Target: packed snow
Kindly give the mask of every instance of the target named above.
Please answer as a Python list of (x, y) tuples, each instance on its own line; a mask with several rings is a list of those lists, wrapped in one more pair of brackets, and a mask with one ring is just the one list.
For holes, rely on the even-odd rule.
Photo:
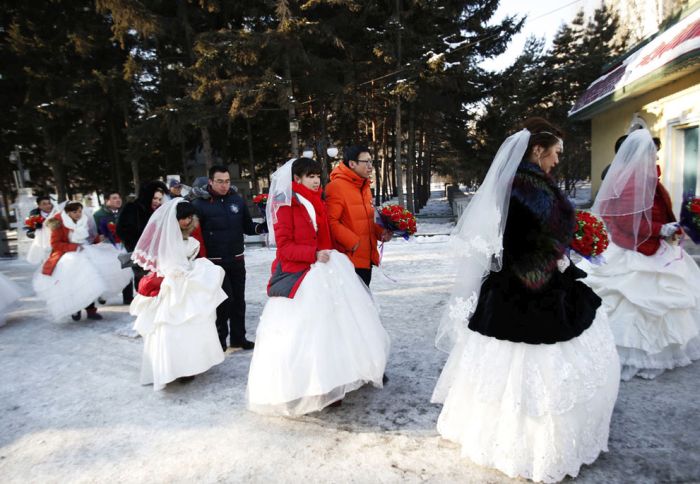
[[(394, 240), (384, 245), (382, 269), (373, 272), (372, 289), (393, 344), (387, 371), (389, 381), (383, 389), (364, 387), (348, 395), (340, 407), (293, 419), (260, 416), (246, 410), (245, 393), (247, 374), (252, 352), (239, 351), (228, 355), (223, 363), (187, 384), (173, 383), (160, 393), (138, 383), (142, 344), (131, 330), (132, 319), (118, 297), (99, 309), (105, 320), (53, 323), (31, 290), (32, 267), (20, 260), (0, 260), (0, 272), (19, 283), (26, 294), (0, 331), (0, 474), (2, 482), (258, 482), (513, 482), (501, 473), (461, 460), (458, 446), (440, 438), (434, 427), (441, 407), (430, 403), (431, 392), (447, 356), (435, 349), (432, 340), (454, 277), (448, 244), (452, 223), (431, 223), (428, 216), (418, 230), (438, 232), (438, 236)], [(612, 424), (609, 452), (581, 471), (579, 482), (687, 482), (700, 480), (699, 426), (697, 418), (697, 388), (700, 377), (700, 363), (666, 373), (651, 382), (638, 379), (622, 384)], [(274, 251), (259, 246), (246, 249), (247, 279), (247, 327), (253, 340), (258, 319), (266, 300), (265, 289)], [(443, 214), (435, 207), (433, 215)]]

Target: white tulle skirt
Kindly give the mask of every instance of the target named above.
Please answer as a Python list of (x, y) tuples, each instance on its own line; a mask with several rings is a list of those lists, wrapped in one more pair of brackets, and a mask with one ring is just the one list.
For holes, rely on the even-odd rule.
[(155, 391), (163, 389), (166, 384), (180, 377), (197, 375), (224, 361), (224, 355), (218, 336), (215, 323), (217, 306), (227, 298), (221, 287), (224, 276), (224, 270), (205, 259), (196, 259), (193, 263), (193, 268), (189, 273), (174, 277), (166, 277), (162, 283), (160, 293), (155, 297), (136, 296), (130, 307), (130, 314), (137, 316), (133, 328), (143, 337), (144, 345), (140, 381), (143, 385), (152, 383)]
[(249, 409), (258, 413), (291, 416), (317, 411), (342, 398), (348, 393), (369, 382), (380, 389), (390, 347), (390, 340), (380, 321), (378, 310), (368, 289), (355, 273), (353, 265), (346, 256), (333, 250), (329, 263), (315, 263), (304, 279), (294, 298), (274, 297), (269, 299), (262, 313), (256, 335), (256, 344), (250, 368), (247, 391)]
[(667, 370), (687, 365), (700, 357), (700, 270), (690, 255), (681, 248), (662, 241), (661, 246), (655, 255), (649, 256), (611, 244), (604, 255), (607, 264), (592, 266), (585, 261), (578, 265), (590, 275), (582, 281), (589, 285), (603, 300), (603, 306), (607, 312), (622, 364), (622, 378), (627, 381), (635, 375), (646, 378), (653, 378)]
[(130, 268), (122, 268), (118, 257), (121, 253), (125, 253), (124, 248), (117, 248), (107, 241), (99, 244), (86, 246), (84, 250), (89, 259), (97, 269), (105, 285), (105, 290), (102, 296), (108, 296), (118, 294), (127, 286), (131, 280), (133, 274)]
[(557, 482), (567, 476), (577, 477), (581, 465), (593, 463), (601, 451), (607, 451), (610, 421), (618, 391), (620, 366), (612, 335), (603, 311), (599, 309), (593, 324), (578, 337), (565, 342), (537, 345), (500, 340), (468, 330), (452, 351), (435, 388), (432, 401), (444, 404), (436, 427), (442, 436), (461, 445), (461, 455), (480, 465), (497, 469), (511, 477), (523, 477), (534, 481)]
[(36, 272), (33, 279), (33, 286), (37, 296), (47, 304), (47, 308), (54, 320), (59, 321), (91, 304), (100, 296), (107, 296), (121, 292), (131, 279), (132, 274), (130, 269), (122, 269), (117, 256), (120, 252), (108, 242), (99, 244), (83, 246), (80, 251), (66, 253), (61, 256), (52, 274), (48, 276), (41, 273), (41, 266)]
[(5, 325), (7, 314), (16, 303), (22, 295), (19, 286), (2, 274), (0, 274), (0, 326)]
[(51, 251), (50, 238), (51, 230), (47, 228), (36, 229), (34, 238), (27, 253), (26, 259), (30, 264), (35, 265), (43, 263), (49, 255)]
[(97, 268), (92, 262), (86, 251), (82, 250), (77, 252), (69, 252), (62, 255), (57, 264), (52, 274), (48, 276), (41, 273), (41, 266), (36, 272), (33, 279), (33, 286), (38, 298), (44, 301), (50, 314), (55, 321), (60, 321), (88, 306), (106, 291), (107, 287)]

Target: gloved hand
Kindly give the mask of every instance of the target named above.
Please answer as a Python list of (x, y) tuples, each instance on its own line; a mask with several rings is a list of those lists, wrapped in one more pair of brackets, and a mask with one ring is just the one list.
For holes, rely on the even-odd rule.
[(668, 223), (663, 225), (660, 230), (660, 235), (663, 237), (669, 237), (675, 233), (678, 229), (679, 228), (679, 224), (675, 222), (671, 222), (673, 223)]
[(264, 234), (269, 232), (267, 220), (263, 220), (263, 222), (258, 224), (257, 224), (255, 229), (258, 234)]

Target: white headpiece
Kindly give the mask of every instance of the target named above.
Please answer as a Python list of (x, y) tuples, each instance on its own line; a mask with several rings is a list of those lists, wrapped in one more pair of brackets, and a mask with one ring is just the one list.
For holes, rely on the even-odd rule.
[(527, 150), (530, 134), (526, 128), (505, 140), (499, 149), (483, 182), (461, 216), (452, 234), (453, 251), (456, 259), (457, 273), (455, 285), (439, 327), (436, 339), (436, 345), (439, 349), (449, 352), (466, 329), (470, 318), (476, 308), (483, 279), (492, 271), (500, 271), (502, 266), (503, 234), (508, 212), (512, 183), (517, 170)]

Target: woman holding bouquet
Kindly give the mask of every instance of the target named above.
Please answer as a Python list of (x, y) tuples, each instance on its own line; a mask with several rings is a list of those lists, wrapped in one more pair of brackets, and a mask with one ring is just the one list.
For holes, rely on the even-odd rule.
[(69, 315), (76, 321), (81, 318), (81, 309), (85, 308), (89, 319), (99, 320), (103, 317), (98, 314), (94, 302), (100, 296), (120, 291), (130, 278), (130, 271), (122, 269), (118, 260), (113, 253), (112, 248), (101, 244), (103, 237), (97, 236), (91, 230), (91, 219), (84, 213), (82, 204), (78, 202), (67, 202), (61, 211), (44, 223), (51, 231), (51, 252), (38, 273), (34, 275), (33, 285), (38, 297), (46, 302), (49, 311), (54, 319), (58, 321)]
[(525, 122), (525, 129), (509, 137), (499, 150), (484, 181), (457, 224), (453, 237), (457, 254), (457, 281), (438, 332), (437, 347), (451, 352), (433, 394), (433, 401), (444, 405), (436, 426), (443, 437), (461, 444), (461, 454), (478, 464), (498, 469), (508, 475), (552, 483), (578, 474), (581, 464), (591, 464), (607, 446), (610, 421), (619, 386), (619, 361), (604, 311), (599, 310), (600, 299), (579, 280), (586, 275), (571, 264), (565, 252), (571, 243), (575, 221), (575, 210), (549, 174), (563, 148), (560, 132), (545, 120), (534, 117)]
[(635, 376), (651, 379), (669, 369), (690, 364), (694, 360), (700, 358), (700, 294), (697, 289), (700, 285), (700, 270), (692, 258), (679, 246), (671, 243), (679, 232), (669, 195), (659, 180), (660, 173), (656, 164), (657, 150), (648, 129), (637, 129), (628, 136), (617, 153), (592, 207), (592, 212), (602, 217), (607, 226), (611, 242), (604, 256), (607, 263), (599, 266), (591, 266), (584, 261), (578, 265), (590, 272), (586, 282), (602, 298), (615, 338), (622, 366), (622, 379), (628, 380)]
[(272, 265), (272, 276), (268, 285), (269, 299), (261, 316), (257, 331), (256, 345), (250, 368), (247, 393), (249, 409), (258, 413), (282, 415), (299, 415), (317, 411), (344, 398), (345, 394), (367, 383), (381, 388), (390, 344), (389, 338), (380, 321), (378, 311), (367, 288), (355, 272), (352, 262), (344, 255), (331, 249), (332, 245), (326, 209), (320, 189), (321, 168), (319, 162), (306, 158), (289, 161), (273, 174), (266, 210), (267, 220), (271, 222), (270, 242), (277, 245), (276, 258)]
[(217, 306), (227, 298), (221, 287), (225, 271), (205, 258), (197, 258), (199, 251), (199, 242), (191, 234), (197, 224), (194, 207), (182, 198), (175, 198), (158, 209), (149, 220), (132, 254), (133, 262), (151, 273), (140, 280), (139, 293), (131, 303), (130, 312), (137, 317), (133, 327), (143, 336), (144, 346), (140, 384), (153, 384), (154, 391), (161, 390), (170, 382), (199, 374), (222, 362), (224, 358), (215, 324)]

